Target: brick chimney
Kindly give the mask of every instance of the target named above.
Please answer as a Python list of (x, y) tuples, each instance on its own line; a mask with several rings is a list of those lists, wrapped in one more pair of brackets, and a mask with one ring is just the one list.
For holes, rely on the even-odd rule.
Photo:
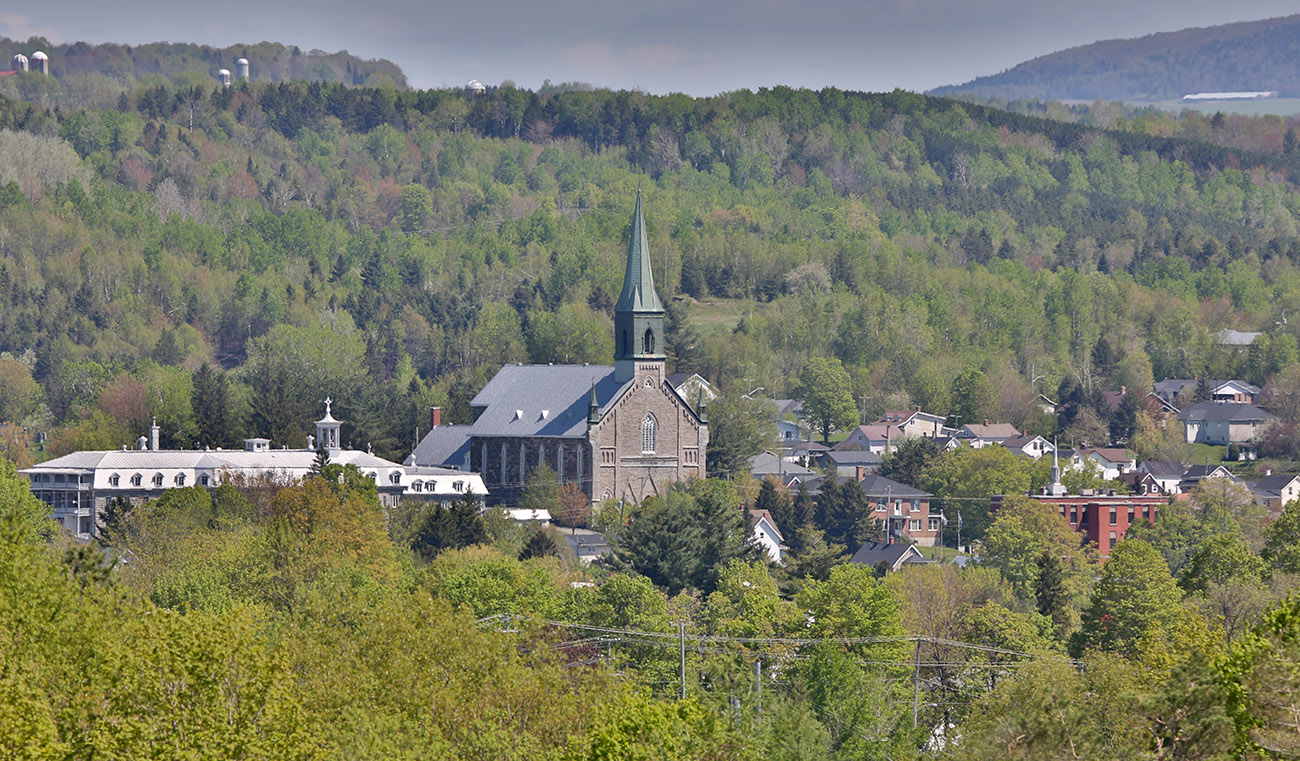
[(434, 406), (430, 408), (430, 427), (435, 428), (441, 426), (441, 415), (442, 411), (440, 406)]

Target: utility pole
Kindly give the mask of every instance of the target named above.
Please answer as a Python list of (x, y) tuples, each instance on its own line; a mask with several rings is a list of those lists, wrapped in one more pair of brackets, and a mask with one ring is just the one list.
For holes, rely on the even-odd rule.
[(756, 721), (761, 721), (762, 699), (762, 672), (761, 659), (756, 657), (755, 664), (755, 674), (757, 698), (756, 715)]
[(917, 638), (915, 648), (914, 675), (914, 686), (913, 705), (912, 712), (914, 729), (918, 724), (919, 694), (919, 676), (920, 668), (921, 640)]
[(680, 669), (680, 700), (686, 699), (686, 674), (685, 621), (679, 621)]

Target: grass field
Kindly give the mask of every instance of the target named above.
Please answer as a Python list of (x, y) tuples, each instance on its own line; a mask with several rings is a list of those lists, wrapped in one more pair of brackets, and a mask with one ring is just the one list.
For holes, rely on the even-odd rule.
[(688, 322), (698, 330), (702, 336), (731, 333), (743, 318), (752, 311), (755, 303), (747, 300), (706, 298), (690, 304)]

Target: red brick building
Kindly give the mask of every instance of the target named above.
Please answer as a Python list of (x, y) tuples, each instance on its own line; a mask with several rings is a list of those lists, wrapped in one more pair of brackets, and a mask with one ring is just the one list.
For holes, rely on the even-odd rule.
[[(1084, 535), (1082, 541), (1095, 543), (1102, 559), (1107, 558), (1114, 544), (1125, 536), (1130, 526), (1145, 522), (1154, 522), (1159, 507), (1169, 504), (1169, 497), (1160, 494), (1124, 495), (1109, 491), (1099, 494), (1059, 495), (1041, 494), (1029, 496), (1034, 499), (1055, 505), (1073, 528)], [(992, 499), (992, 510), (996, 511), (1005, 497), (996, 495)]]

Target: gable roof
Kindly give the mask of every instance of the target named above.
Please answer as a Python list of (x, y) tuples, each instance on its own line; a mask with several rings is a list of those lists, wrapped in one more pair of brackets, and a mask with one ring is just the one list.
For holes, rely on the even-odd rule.
[(795, 463), (788, 462), (772, 453), (768, 452), (761, 452), (748, 459), (751, 474), (755, 476), (779, 475), (787, 479), (792, 476), (802, 476), (815, 475), (814, 471)]
[(1020, 436), (1021, 432), (1015, 426), (1008, 423), (993, 423), (989, 424), (966, 424), (957, 434), (957, 438), (969, 438), (1006, 439)]
[(914, 545), (900, 542), (889, 543), (881, 542), (869, 542), (862, 545), (852, 557), (850, 562), (873, 567), (883, 561), (894, 571), (901, 565), (908, 562), (923, 563), (929, 562)]
[(1281, 491), (1288, 486), (1300, 476), (1293, 474), (1273, 474), (1259, 479), (1255, 484), (1253, 489), (1258, 492), (1266, 492), (1271, 494), (1280, 495)]
[(631, 386), (634, 380), (618, 383), (613, 367), (593, 365), (505, 365), (470, 402), (478, 417), (471, 427), (473, 436), (522, 436), (579, 437), (586, 433), (590, 395), (594, 387), (597, 403), (602, 413)]
[(859, 484), (867, 496), (876, 497), (912, 498), (931, 497), (930, 493), (911, 487), (876, 474), (871, 474), (860, 480)]
[(1040, 439), (1050, 447), (1051, 443), (1041, 436), (1036, 434), (1027, 434), (1006, 439), (1001, 444), (1008, 448), (1019, 449), (1023, 448), (1034, 441)]
[(1222, 471), (1222, 476), (1227, 477), (1232, 477), (1231, 473), (1228, 469), (1221, 465), (1195, 465), (1184, 470), (1183, 479), (1200, 479), (1219, 475), (1219, 471)]
[(866, 450), (831, 450), (821, 455), (838, 466), (859, 465), (878, 465), (881, 461), (881, 456)]
[(1233, 329), (1222, 329), (1216, 335), (1217, 342), (1224, 345), (1239, 346), (1250, 346), (1262, 333), (1258, 332), (1240, 331)]
[(771, 529), (776, 539), (779, 544), (784, 544), (783, 536), (779, 527), (768, 510), (764, 509), (749, 510), (751, 528), (756, 528), (760, 522), (766, 522)]
[(1184, 410), (1177, 416), (1180, 421), (1222, 422), (1235, 423), (1260, 422), (1273, 419), (1273, 415), (1252, 404), (1232, 402), (1204, 401), (1196, 404)]
[(1080, 450), (1080, 454), (1085, 457), (1092, 454), (1096, 455), (1107, 462), (1115, 464), (1125, 464), (1129, 462), (1133, 459), (1129, 454), (1127, 450), (1122, 448), (1088, 448)]
[(1164, 479), (1182, 478), (1186, 470), (1185, 466), (1180, 462), (1174, 461), (1158, 461), (1150, 460), (1139, 464), (1138, 468), (1152, 475), (1157, 478)]

